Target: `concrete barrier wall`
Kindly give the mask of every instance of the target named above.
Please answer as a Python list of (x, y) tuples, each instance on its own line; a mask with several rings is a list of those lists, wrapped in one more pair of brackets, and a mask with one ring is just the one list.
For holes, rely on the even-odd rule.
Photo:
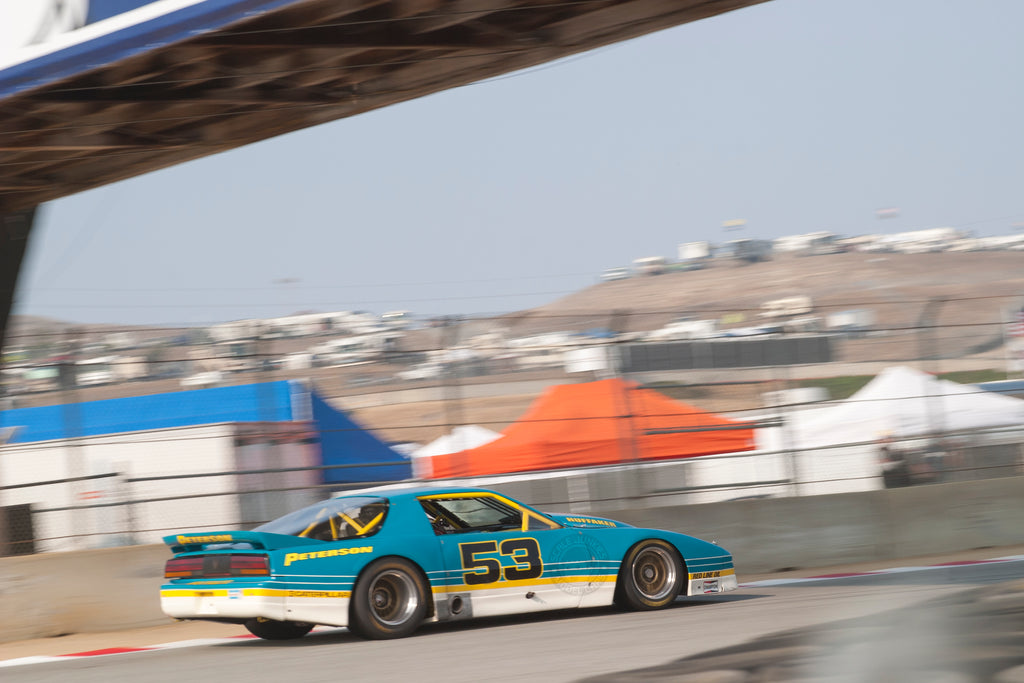
[(119, 630), (164, 624), (170, 621), (160, 610), (159, 595), (165, 561), (172, 556), (164, 544), (52, 553), (0, 559), (0, 611), (5, 617), (0, 624), (0, 642), (57, 636), (71, 633)]
[[(637, 525), (683, 532), (718, 542), (734, 554), (741, 581), (743, 575), (792, 568), (823, 567), (852, 562), (899, 559), (946, 552), (1024, 544), (1024, 476), (902, 489), (792, 498), (756, 499), (719, 503), (601, 511), (603, 515)], [(165, 546), (155, 545), (48, 554), (0, 559), (0, 614), (18, 616), (0, 621), (0, 643), (79, 632), (116, 630), (168, 623), (159, 608), (158, 591), (165, 561), (171, 556)]]
[(663, 528), (717, 541), (734, 555), (739, 574), (760, 573), (792, 568), (823, 567), (853, 562), (897, 559), (982, 548), (1024, 544), (1024, 476), (898, 489), (793, 498), (757, 499), (711, 504), (603, 511), (602, 515), (639, 526)]

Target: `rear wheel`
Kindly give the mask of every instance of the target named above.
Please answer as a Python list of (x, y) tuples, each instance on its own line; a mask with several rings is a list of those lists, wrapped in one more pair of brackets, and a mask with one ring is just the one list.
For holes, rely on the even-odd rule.
[(303, 637), (313, 629), (313, 624), (298, 622), (279, 621), (260, 617), (258, 618), (250, 619), (244, 623), (245, 627), (254, 635), (266, 640), (285, 640)]
[(621, 566), (616, 587), (615, 603), (621, 607), (636, 610), (650, 610), (662, 608), (672, 603), (680, 592), (684, 572), (682, 563), (675, 548), (667, 542), (655, 539), (640, 542), (628, 552)]
[(412, 633), (427, 616), (428, 609), (427, 598), (429, 594), (426, 583), (417, 567), (410, 562), (401, 558), (385, 558), (370, 565), (359, 578), (353, 590), (349, 630), (363, 637), (373, 639), (387, 639), (403, 637)]

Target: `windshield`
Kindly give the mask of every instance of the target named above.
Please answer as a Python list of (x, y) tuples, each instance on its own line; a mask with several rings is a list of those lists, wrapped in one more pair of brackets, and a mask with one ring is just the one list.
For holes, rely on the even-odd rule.
[(388, 501), (384, 498), (362, 496), (356, 497), (337, 498), (314, 504), (257, 527), (254, 531), (282, 534), (316, 539), (325, 541), (368, 536), (374, 534), (381, 528), (388, 509)]

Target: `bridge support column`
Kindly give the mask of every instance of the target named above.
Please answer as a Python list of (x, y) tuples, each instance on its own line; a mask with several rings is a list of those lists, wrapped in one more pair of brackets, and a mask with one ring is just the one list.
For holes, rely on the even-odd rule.
[(37, 206), (18, 211), (6, 212), (0, 211), (0, 348), (6, 337), (7, 325), (13, 303), (18, 278), (31, 231), (37, 214)]

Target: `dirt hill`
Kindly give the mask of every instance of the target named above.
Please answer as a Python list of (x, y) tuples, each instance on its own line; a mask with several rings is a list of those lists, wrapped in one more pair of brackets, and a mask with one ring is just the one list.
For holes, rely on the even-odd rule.
[[(681, 315), (732, 321), (725, 328), (764, 322), (756, 315), (764, 301), (783, 297), (810, 296), (816, 317), (856, 307), (874, 312), (876, 330), (866, 336), (836, 340), (837, 359), (855, 368), (860, 361), (880, 361), (920, 365), (921, 358), (978, 359), (984, 367), (1004, 367), (1003, 320), (1010, 306), (1019, 308), (1024, 301), (1024, 252), (980, 252), (907, 255), (849, 253), (808, 257), (786, 257), (747, 266), (725, 263), (705, 269), (597, 284), (549, 304), (502, 318), (510, 336), (604, 327), (627, 331), (652, 330)], [(431, 439), (445, 432), (446, 408), (441, 402), (373, 407), (357, 411), (358, 417), (391, 439)], [(742, 382), (701, 387), (696, 395), (682, 397), (708, 410), (737, 411), (760, 407), (760, 392), (772, 388), (757, 382), (742, 384), (743, 373), (725, 378)], [(500, 430), (519, 416), (529, 403), (530, 395), (468, 401), (458, 409), (459, 420)], [(484, 321), (475, 321), (472, 333), (482, 332)], [(946, 370), (957, 369), (955, 361), (941, 363)]]
[[(838, 360), (851, 363), (866, 360), (916, 364), (923, 357), (955, 359), (973, 357), (1002, 366), (1003, 320), (1008, 310), (1024, 303), (1024, 252), (979, 252), (908, 255), (850, 253), (809, 257), (787, 257), (745, 266), (722, 262), (706, 269), (597, 284), (544, 306), (491, 320), (473, 320), (456, 333), (439, 328), (416, 331), (406, 343), (418, 350), (440, 348), (442, 340), (463, 340), (493, 328), (496, 322), (507, 328), (509, 337), (564, 330), (582, 330), (601, 327), (633, 332), (654, 329), (682, 315), (726, 321), (725, 328), (764, 322), (756, 314), (764, 302), (782, 297), (805, 296), (812, 298), (815, 317), (856, 307), (873, 311), (879, 330), (866, 337), (837, 341)], [(427, 441), (448, 431), (451, 421), (483, 424), (498, 431), (517, 418), (534, 398), (535, 394), (469, 399), (455, 410), (445, 402), (385, 405), (352, 411), (357, 418), (389, 439)], [(233, 376), (231, 384), (309, 376), (344, 409), (349, 396), (401, 389), (407, 384), (356, 386), (347, 380), (352, 375), (379, 370), (383, 377), (392, 377), (400, 367), (363, 365), (355, 368), (322, 368), (291, 373), (282, 370)], [(702, 395), (686, 398), (706, 409), (724, 411), (745, 409), (758, 404), (761, 385), (755, 383), (702, 389)], [(177, 379), (95, 387), (76, 391), (74, 400), (89, 400), (179, 390)], [(58, 393), (32, 396), (25, 404), (38, 405), (63, 402), (68, 396)], [(534, 378), (521, 372), (502, 376), (478, 377), (467, 382), (496, 382)], [(556, 382), (577, 380), (554, 369), (543, 375)], [(275, 341), (272, 352), (284, 353), (284, 346)], [(53, 322), (34, 320), (36, 326)]]
[(746, 265), (727, 261), (702, 270), (676, 272), (598, 284), (543, 306), (509, 317), (522, 327), (537, 331), (560, 329), (575, 320), (610, 321), (613, 310), (624, 312), (618, 319), (629, 323), (631, 329), (654, 329), (683, 314), (719, 319), (730, 313), (746, 313), (746, 325), (765, 301), (783, 297), (810, 296), (818, 315), (854, 308), (874, 308), (880, 327), (915, 325), (929, 300), (947, 298), (934, 324), (957, 325), (998, 322), (1004, 309), (1024, 297), (1024, 252), (985, 252), (909, 254), (872, 254), (856, 252), (806, 257), (782, 256), (770, 261)]

